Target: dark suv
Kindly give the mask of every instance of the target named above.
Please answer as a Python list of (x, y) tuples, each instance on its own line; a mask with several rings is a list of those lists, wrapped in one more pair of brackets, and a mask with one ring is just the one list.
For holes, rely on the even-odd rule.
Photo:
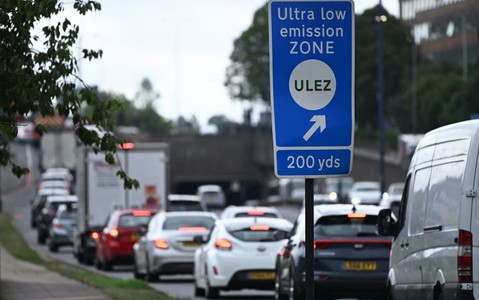
[[(378, 235), (377, 228), (377, 216), (381, 207), (370, 205), (326, 204), (314, 206), (314, 282), (316, 294), (327, 299), (343, 298), (370, 299), (385, 299), (387, 291), (386, 285), (389, 268), (389, 259), (392, 237)], [(303, 211), (296, 223), (287, 242), (278, 253), (276, 261), (275, 299), (284, 299), (305, 300), (305, 266), (306, 262), (305, 255), (305, 220)]]

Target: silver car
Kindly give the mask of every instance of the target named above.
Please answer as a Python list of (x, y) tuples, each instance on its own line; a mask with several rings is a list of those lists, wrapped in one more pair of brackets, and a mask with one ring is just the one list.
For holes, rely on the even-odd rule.
[(73, 231), (76, 225), (77, 213), (77, 208), (76, 204), (72, 205), (61, 204), (56, 213), (55, 217), (50, 225), (49, 232), (48, 248), (52, 252), (56, 252), (60, 246), (73, 246), (72, 235)]
[(192, 274), (194, 266), (194, 258), (195, 250), (201, 246), (201, 240), (208, 235), (218, 218), (215, 213), (209, 212), (192, 211), (190, 212), (160, 212), (152, 218), (145, 233), (133, 247), (134, 255), (134, 276), (138, 279), (144, 279), (150, 282), (155, 282), (159, 281), (161, 275), (184, 274)]

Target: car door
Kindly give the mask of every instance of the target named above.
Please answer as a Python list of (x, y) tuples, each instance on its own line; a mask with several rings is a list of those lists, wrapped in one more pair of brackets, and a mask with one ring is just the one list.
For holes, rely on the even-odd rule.
[(390, 272), (389, 279), (393, 287), (394, 299), (420, 299), (420, 293), (422, 281), (421, 263), (423, 252), (424, 219), (431, 168), (427, 167), (422, 169), (417, 170), (413, 176), (408, 178), (403, 196), (399, 222), (402, 227), (396, 237), (391, 249)]

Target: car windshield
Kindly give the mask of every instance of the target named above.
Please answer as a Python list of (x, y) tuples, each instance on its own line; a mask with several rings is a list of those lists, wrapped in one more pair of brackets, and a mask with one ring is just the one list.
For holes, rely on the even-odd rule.
[(373, 215), (367, 215), (357, 214), (357, 216), (340, 215), (326, 216), (319, 219), (316, 224), (314, 229), (315, 235), (333, 237), (346, 237), (369, 236), (378, 236), (376, 224), (377, 224), (377, 216)]
[(165, 222), (163, 224), (163, 230), (178, 230), (181, 228), (203, 227), (207, 229), (211, 229), (214, 225), (215, 221), (212, 217), (200, 216), (171, 216), (166, 218)]
[(73, 210), (62, 210), (59, 214), (58, 218), (62, 219), (71, 220), (77, 219), (76, 218), (77, 214), (77, 210), (75, 209), (71, 209)]
[(178, 200), (180, 201), (171, 201), (169, 204), (168, 211), (173, 211), (171, 212), (178, 211), (202, 211), (203, 209), (200, 203), (199, 202), (191, 201), (184, 201)]
[(130, 214), (126, 214), (121, 216), (120, 215), (118, 226), (119, 228), (138, 227), (143, 226), (147, 226), (153, 214), (145, 216), (141, 215), (142, 216), (137, 216)]

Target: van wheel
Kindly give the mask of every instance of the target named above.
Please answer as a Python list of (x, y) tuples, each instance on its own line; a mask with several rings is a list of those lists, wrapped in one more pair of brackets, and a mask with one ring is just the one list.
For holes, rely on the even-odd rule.
[(436, 283), (435, 287), (434, 285), (433, 296), (433, 300), (445, 300), (442, 296), (442, 291), (440, 283)]

